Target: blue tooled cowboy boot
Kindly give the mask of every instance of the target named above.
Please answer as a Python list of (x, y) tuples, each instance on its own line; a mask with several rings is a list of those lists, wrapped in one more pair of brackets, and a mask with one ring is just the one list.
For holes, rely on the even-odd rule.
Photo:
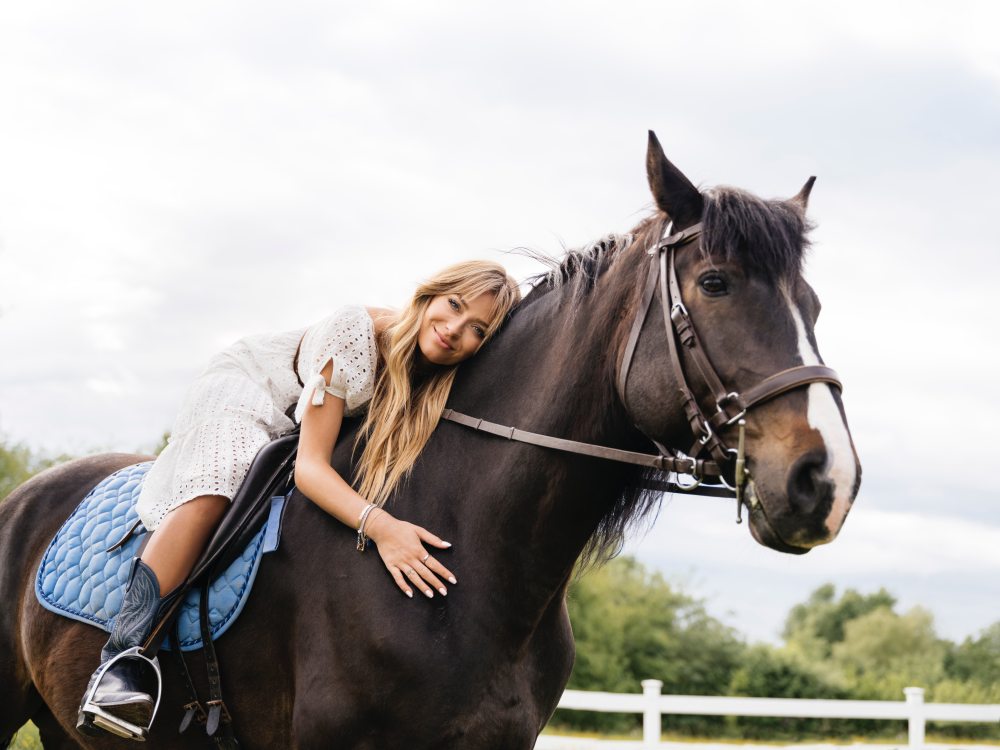
[(125, 738), (143, 740), (155, 715), (161, 684), (159, 665), (154, 653), (145, 653), (141, 647), (161, 615), (176, 596), (176, 592), (161, 599), (158, 579), (153, 570), (141, 560), (136, 558), (119, 613), (115, 618), (110, 638), (101, 652), (101, 665), (92, 676), (80, 706), (77, 729), (87, 735), (98, 735), (104, 730)]

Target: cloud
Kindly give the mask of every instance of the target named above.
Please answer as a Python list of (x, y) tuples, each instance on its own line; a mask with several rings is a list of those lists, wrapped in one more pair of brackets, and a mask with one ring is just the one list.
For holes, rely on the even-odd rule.
[[(151, 445), (171, 422), (187, 385), (213, 352), (246, 333), (303, 327), (345, 302), (399, 304), (419, 278), (460, 257), (495, 257), (526, 277), (535, 266), (499, 251), (524, 245), (555, 253), (636, 224), (650, 205), (643, 164), (646, 128), (656, 129), (670, 156), (698, 185), (737, 184), (766, 196), (793, 194), (810, 173), (820, 176), (809, 209), (819, 223), (807, 275), (825, 304), (817, 333), (823, 357), (845, 378), (845, 403), (866, 474), (857, 508), (837, 546), (810, 554), (803, 565), (761, 568), (778, 577), (802, 570), (818, 577), (833, 561), (857, 577), (862, 570), (835, 550), (851, 550), (889, 575), (910, 575), (890, 565), (897, 556), (959, 580), (962, 566), (995, 571), (991, 534), (941, 521), (951, 542), (932, 541), (942, 508), (961, 522), (991, 521), (991, 427), (1000, 417), (1000, 402), (992, 394), (1000, 361), (995, 345), (995, 207), (1000, 201), (1000, 53), (993, 37), (1000, 11), (994, 3), (847, 2), (824, 6), (782, 0), (763, 6), (732, 2), (618, 4), (542, 2), (468, 5), (460, 2), (280, 3), (150, 6), (103, 0), (92, 3), (7, 4), (0, 12), (0, 341), (0, 428), (16, 439), (58, 450)], [(734, 538), (719, 516), (678, 543), (685, 565), (714, 566)], [(888, 531), (893, 523), (928, 546), (880, 539), (868, 514)]]

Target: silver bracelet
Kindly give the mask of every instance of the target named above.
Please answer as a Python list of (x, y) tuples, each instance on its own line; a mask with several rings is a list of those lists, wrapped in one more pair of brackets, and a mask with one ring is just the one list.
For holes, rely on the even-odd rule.
[(367, 539), (364, 532), (364, 528), (370, 514), (377, 507), (374, 503), (369, 503), (360, 514), (357, 532), (357, 551), (362, 552), (365, 550)]

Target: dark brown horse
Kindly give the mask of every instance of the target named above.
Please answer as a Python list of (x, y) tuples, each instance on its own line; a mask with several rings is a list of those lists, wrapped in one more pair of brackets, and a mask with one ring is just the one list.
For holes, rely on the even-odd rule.
[[(217, 643), (226, 695), (239, 739), (246, 748), (530, 748), (554, 710), (571, 670), (575, 647), (563, 597), (580, 556), (613, 553), (625, 529), (654, 505), (657, 496), (640, 486), (651, 470), (510, 442), (442, 421), (406, 484), (391, 501), (394, 514), (427, 527), (454, 543), (446, 563), (460, 578), (447, 597), (406, 599), (395, 586), (376, 555), (356, 553), (352, 531), (300, 495), (291, 498), (279, 550), (263, 563), (249, 604), (238, 621)], [(790, 201), (765, 201), (730, 187), (700, 193), (665, 157), (651, 133), (647, 171), (657, 210), (628, 235), (614, 236), (570, 255), (538, 283), (496, 339), (461, 370), (448, 404), (456, 410), (522, 429), (633, 450), (650, 451), (652, 440), (687, 451), (693, 440), (667, 360), (668, 344), (657, 298), (641, 331), (623, 399), (614, 385), (648, 266), (645, 249), (660, 239), (670, 219), (677, 230), (702, 221), (703, 234), (676, 254), (681, 291), (705, 348), (727, 389), (744, 390), (781, 369), (820, 362), (813, 331), (820, 303), (800, 272), (806, 243), (805, 191)], [(0, 506), (0, 672), (0, 741), (33, 718), (48, 749), (121, 747), (122, 740), (85, 738), (73, 731), (79, 701), (106, 635), (40, 608), (31, 583), (44, 548), (66, 516), (101, 477), (145, 457), (109, 453), (73, 461), (32, 478)], [(861, 473), (836, 388), (816, 383), (797, 388), (752, 410), (746, 418), (751, 532), (759, 542), (782, 551), (803, 552), (836, 536), (857, 492)], [(204, 737), (176, 734), (184, 698), (171, 660), (164, 660), (165, 695), (149, 741), (154, 748), (197, 747)], [(350, 472), (351, 439), (345, 435), (333, 458), (339, 472)], [(709, 394), (697, 393), (707, 410)]]

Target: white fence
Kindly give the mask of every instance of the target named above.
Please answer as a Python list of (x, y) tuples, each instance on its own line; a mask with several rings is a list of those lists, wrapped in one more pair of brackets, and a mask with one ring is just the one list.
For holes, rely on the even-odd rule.
[[(661, 695), (662, 682), (658, 680), (643, 680), (643, 694), (623, 694), (566, 690), (558, 704), (561, 709), (643, 714), (643, 741), (630, 744), (634, 747), (655, 748), (660, 746), (661, 719), (663, 715), (721, 715), (775, 717), (907, 720), (908, 724), (908, 747), (915, 749), (924, 748), (926, 721), (1000, 722), (1000, 704), (979, 705), (965, 704), (924, 703), (924, 688), (910, 686), (904, 689), (905, 701), (833, 700)], [(541, 750), (563, 746), (553, 738), (542, 736), (535, 748)]]

